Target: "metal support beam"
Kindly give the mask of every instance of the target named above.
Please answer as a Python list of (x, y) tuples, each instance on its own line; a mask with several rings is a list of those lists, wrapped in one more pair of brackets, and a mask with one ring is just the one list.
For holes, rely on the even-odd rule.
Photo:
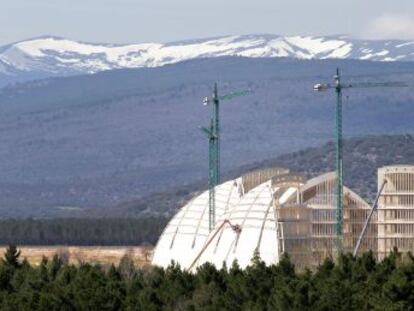
[(336, 244), (336, 248), (338, 253), (342, 251), (343, 225), (343, 149), (342, 108), (342, 89), (340, 81), (340, 75), (338, 68), (335, 78), (336, 89), (335, 89), (337, 97), (336, 102), (335, 110), (335, 114), (336, 149), (335, 158), (336, 180)]
[(364, 226), (358, 239), (357, 243), (353, 252), (353, 256), (355, 257), (360, 247), (360, 245), (363, 239), (367, 229), (369, 223), (375, 210), (377, 209), (379, 199), (387, 182), (388, 181), (384, 180), (379, 190), (372, 206), (369, 214), (364, 224)]

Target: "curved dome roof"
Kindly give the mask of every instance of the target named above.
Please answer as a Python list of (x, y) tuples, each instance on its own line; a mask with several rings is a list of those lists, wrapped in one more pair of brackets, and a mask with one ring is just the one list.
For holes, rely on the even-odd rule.
[[(209, 192), (205, 191), (200, 195), (194, 198), (183, 207), (179, 211), (171, 220), (163, 232), (155, 248), (153, 257), (152, 264), (164, 267), (168, 266), (172, 260), (179, 263), (182, 268), (187, 269), (203, 246), (209, 233)], [(228, 181), (216, 187), (216, 223), (220, 222), (224, 213), (232, 208), (232, 206), (237, 203), (242, 195), (242, 181), (240, 177), (239, 179)]]
[[(325, 205), (333, 209), (335, 208), (336, 204), (335, 183), (336, 177), (335, 172), (329, 172), (318, 176), (307, 181), (305, 185), (301, 187), (301, 191), (303, 202), (308, 204), (312, 206), (317, 205)], [(370, 209), (370, 205), (357, 194), (348, 187), (344, 186), (343, 191), (344, 198), (351, 200), (355, 203), (354, 204), (361, 208)]]
[[(274, 207), (274, 203), (283, 204), (289, 200), (292, 196), (296, 197), (297, 187), (288, 187), (273, 185), (271, 180), (270, 180), (252, 189), (242, 197), (238, 204), (234, 206), (231, 210), (223, 215), (223, 220), (226, 219), (233, 225), (238, 225), (242, 231), (236, 233), (228, 223), (214, 239), (202, 255), (196, 265), (199, 266), (206, 262), (210, 262), (220, 269), (224, 262), (229, 268), (236, 259), (241, 268), (248, 266), (251, 262), (256, 250), (261, 259), (267, 264), (277, 263), (279, 260), (279, 252), (277, 226), (277, 221)], [(216, 224), (216, 228), (211, 232), (210, 237), (214, 235), (215, 231), (219, 229), (223, 221)]]

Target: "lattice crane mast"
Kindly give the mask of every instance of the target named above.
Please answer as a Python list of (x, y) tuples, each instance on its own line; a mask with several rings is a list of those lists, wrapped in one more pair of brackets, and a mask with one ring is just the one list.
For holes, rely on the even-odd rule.
[(253, 91), (245, 90), (231, 93), (221, 96), (218, 95), (218, 89), (217, 84), (215, 82), (213, 96), (204, 98), (203, 103), (205, 106), (212, 104), (213, 109), (210, 126), (208, 128), (204, 127), (201, 128), (207, 135), (209, 143), (209, 231), (211, 232), (215, 225), (215, 188), (220, 182), (220, 108), (220, 101), (233, 99), (233, 98), (250, 94)]
[(387, 82), (373, 83), (369, 82), (353, 83), (342, 83), (339, 70), (338, 68), (334, 77), (335, 83), (333, 84), (318, 84), (314, 85), (314, 91), (321, 91), (334, 90), (336, 94), (335, 115), (335, 134), (336, 144), (335, 161), (336, 183), (335, 187), (336, 189), (336, 238), (336, 249), (337, 253), (343, 252), (342, 251), (343, 221), (343, 147), (342, 108), (342, 89), (363, 88), (388, 87), (406, 87), (407, 85), (401, 82)]

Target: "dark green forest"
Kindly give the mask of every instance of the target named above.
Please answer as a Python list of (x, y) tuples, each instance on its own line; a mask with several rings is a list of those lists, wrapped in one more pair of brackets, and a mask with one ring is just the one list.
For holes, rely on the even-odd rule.
[(177, 266), (172, 264), (166, 269), (157, 268), (137, 269), (130, 258), (126, 255), (117, 266), (104, 267), (85, 263), (76, 266), (67, 264), (56, 255), (51, 261), (44, 259), (39, 266), (32, 266), (26, 261), (19, 258), (20, 253), (15, 246), (10, 246), (0, 264), (0, 310), (199, 310), (377, 310), (414, 310), (414, 258), (410, 253), (403, 256), (395, 250), (381, 262), (376, 262), (372, 253), (366, 253), (356, 259), (350, 255), (342, 255), (335, 261), (328, 259), (313, 272), (309, 270), (297, 272), (287, 256), (283, 257), (278, 265), (267, 266), (258, 258), (254, 258), (250, 266), (242, 271), (235, 262), (232, 267), (219, 270), (206, 263), (193, 274), (183, 271)]
[(87, 245), (142, 245), (149, 244), (154, 245), (167, 222), (167, 219), (163, 217), (145, 217), (141, 218), (105, 219), (107, 218), (94, 219), (91, 218), (83, 219), (72, 218), (68, 219), (20, 219), (15, 220), (11, 219), (0, 220), (0, 245), (16, 244), (21, 245), (76, 245), (80, 246)]

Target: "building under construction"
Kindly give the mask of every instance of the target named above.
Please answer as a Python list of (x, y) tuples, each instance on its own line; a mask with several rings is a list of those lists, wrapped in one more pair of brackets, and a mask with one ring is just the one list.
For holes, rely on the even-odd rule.
[[(197, 196), (180, 209), (168, 224), (160, 238), (154, 252), (153, 264), (165, 267), (173, 261), (179, 263), (182, 268), (193, 270), (204, 263), (209, 262), (220, 268), (225, 264), (228, 268), (236, 260), (241, 267), (245, 267), (251, 263), (252, 258), (256, 253), (267, 264), (276, 264), (283, 253), (288, 253), (295, 264), (299, 267), (310, 267), (317, 266), (328, 256), (334, 256), (339, 241), (343, 252), (353, 252), (365, 223), (371, 213), (371, 206), (349, 188), (344, 187), (342, 202), (343, 210), (342, 237), (337, 235), (336, 194), (335, 188), (336, 180), (334, 171), (308, 180), (302, 175), (290, 173), (287, 169), (277, 168), (271, 168), (252, 172), (239, 178), (219, 185), (215, 187), (216, 205), (216, 219), (213, 230), (209, 230), (209, 191)], [(378, 189), (382, 190), (378, 198), (378, 208), (373, 211), (357, 252), (372, 250), (380, 260), (395, 247), (402, 251), (412, 251), (414, 247), (414, 166), (390, 166), (378, 169)]]
[(352, 252), (356, 255), (360, 252), (371, 250), (380, 260), (395, 247), (403, 251), (412, 250), (414, 245), (414, 166), (392, 166), (379, 169), (378, 176), (378, 194), (372, 207), (359, 196), (343, 184), (342, 93), (342, 89), (389, 87), (406, 87), (404, 83), (392, 82), (370, 83), (342, 83), (338, 68), (334, 84), (315, 84), (314, 91), (334, 90), (336, 94), (335, 113), (335, 172), (328, 173), (309, 180), (302, 175), (294, 174), (283, 168), (270, 168), (253, 172), (239, 178), (220, 184), (220, 124), (219, 113), (220, 101), (250, 94), (250, 91), (242, 91), (219, 96), (216, 83), (212, 97), (205, 98), (204, 104), (212, 103), (212, 114), (209, 128), (203, 128), (209, 139), (209, 189), (186, 204), (173, 218), (163, 232), (154, 251), (153, 264), (165, 267), (174, 261), (187, 270), (193, 271), (201, 264), (209, 262), (219, 268), (225, 265), (229, 268), (235, 260), (242, 267), (249, 265), (256, 254), (267, 264), (276, 264), (284, 253), (289, 253), (293, 262), (299, 267), (311, 267), (319, 265), (325, 258), (340, 252)]
[(405, 166), (399, 165), (380, 168), (378, 172), (378, 182), (379, 188), (385, 181), (385, 186), (379, 198), (378, 208), (376, 221), (378, 236), (378, 244), (377, 249), (378, 257), (381, 259), (395, 247), (402, 252), (414, 251), (414, 166)]

